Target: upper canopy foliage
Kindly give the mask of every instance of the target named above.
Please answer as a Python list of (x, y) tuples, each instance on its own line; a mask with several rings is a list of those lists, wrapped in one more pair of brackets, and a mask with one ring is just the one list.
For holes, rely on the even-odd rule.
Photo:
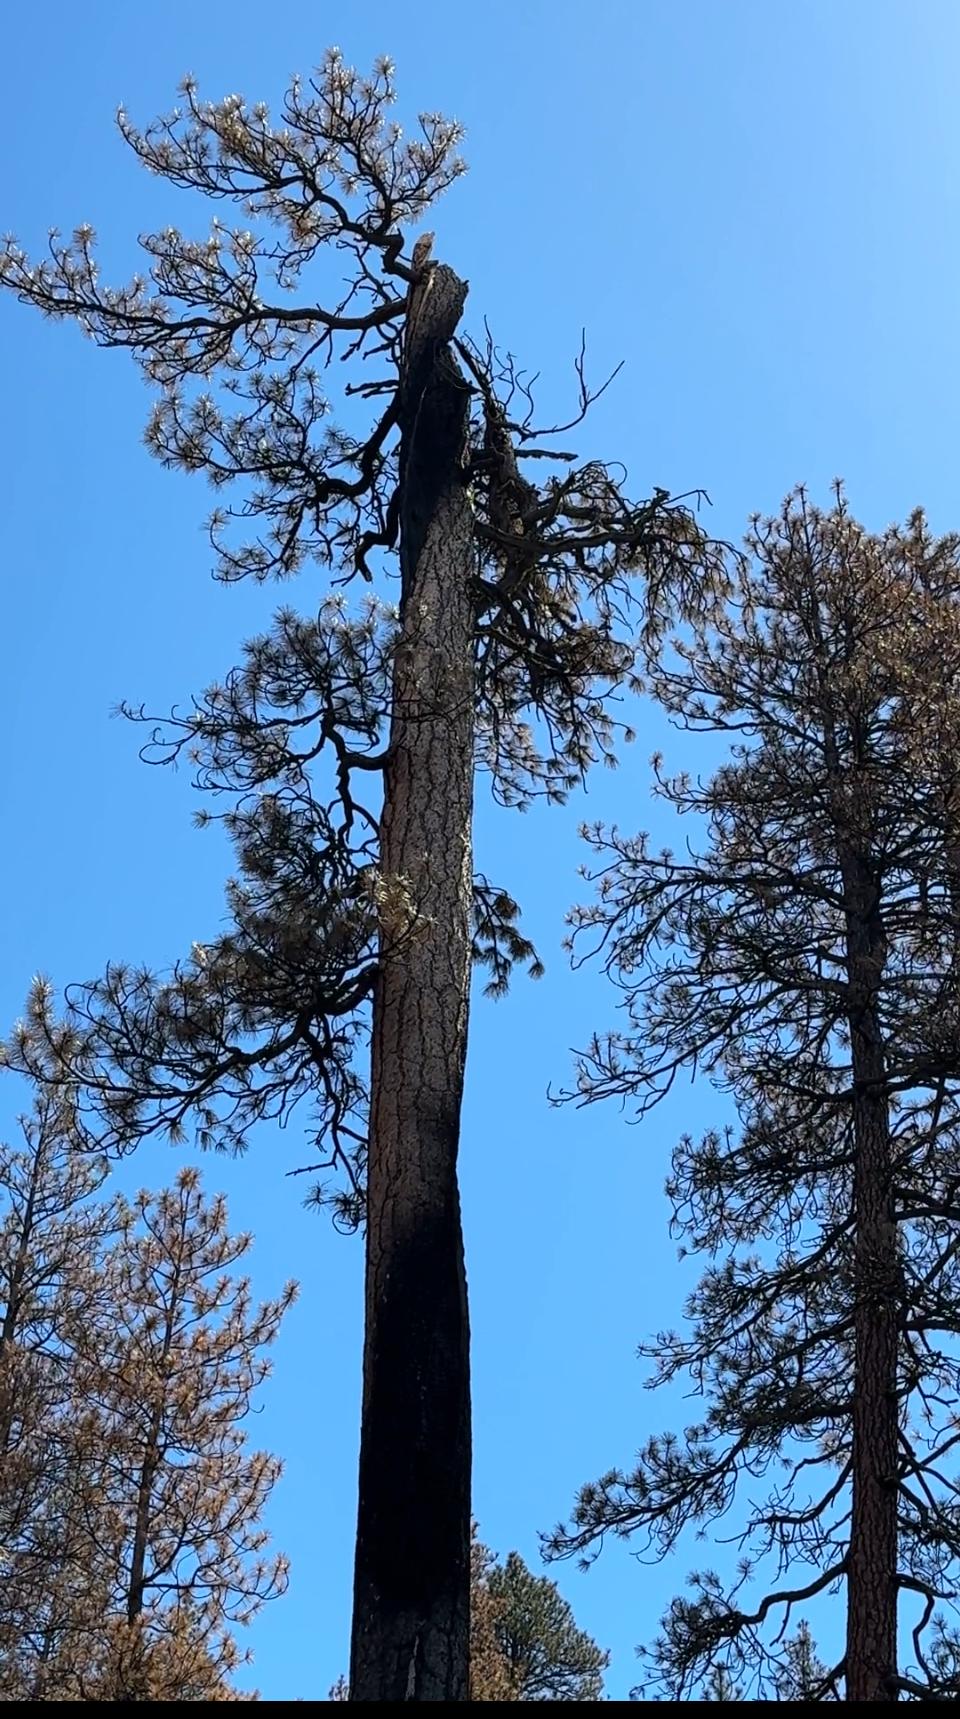
[[(127, 348), (156, 390), (146, 443), (163, 464), (205, 475), (219, 495), (209, 528), (219, 578), (283, 578), (315, 563), (331, 581), (304, 615), (282, 610), (272, 631), (246, 645), (242, 665), (155, 731), (150, 756), (192, 759), (201, 788), (224, 797), (239, 868), (229, 893), (232, 928), (163, 979), (118, 967), (72, 997), (88, 1053), (83, 1073), (94, 1138), (121, 1150), (158, 1125), (178, 1129), (194, 1114), (205, 1142), (241, 1146), (251, 1123), (307, 1097), (348, 1181), (340, 1216), (356, 1219), (365, 1139), (365, 1082), (356, 1070), (378, 946), (415, 934), (418, 909), (404, 882), (378, 873), (379, 776), (387, 757), (394, 651), (419, 620), (394, 600), (404, 449), (416, 433), (417, 395), (404, 367), (410, 326), (434, 279), (428, 235), (407, 255), (408, 233), (463, 171), (458, 123), (425, 113), (408, 139), (393, 119), (393, 70), (385, 59), (363, 78), (332, 49), (312, 78), (292, 81), (277, 117), (235, 95), (209, 103), (185, 80), (180, 108), (141, 131), (121, 112), (120, 132), (149, 171), (216, 204), (207, 238), (191, 239), (172, 226), (140, 237), (145, 269), (119, 288), (101, 282), (92, 227), (51, 241), (37, 263), (10, 239), (0, 259), (0, 284), (49, 316), (74, 319), (100, 346)], [(676, 612), (702, 614), (726, 584), (725, 561), (681, 498), (629, 499), (617, 469), (552, 444), (581, 422), (594, 396), (577, 359), (577, 400), (567, 425), (537, 426), (529, 379), (487, 334), (479, 344), (450, 326), (446, 355), (472, 402), (462, 473), (473, 502), (476, 754), (501, 802), (525, 806), (535, 795), (562, 800), (599, 755), (609, 759), (619, 731), (610, 696), (634, 683), (639, 641), (654, 642)], [(476, 949), (500, 992), (516, 959), (537, 965), (508, 892), (478, 877), (475, 898)], [(351, 611), (333, 586), (376, 577), (379, 592)], [(339, 421), (332, 417), (328, 386), (333, 362), (350, 361)]]

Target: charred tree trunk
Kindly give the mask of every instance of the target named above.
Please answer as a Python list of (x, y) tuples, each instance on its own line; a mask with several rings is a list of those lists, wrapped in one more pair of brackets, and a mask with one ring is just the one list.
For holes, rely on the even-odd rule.
[(848, 897), (848, 970), (854, 1002), (850, 1020), (853, 1074), (855, 1359), (852, 1426), (852, 1507), (849, 1554), (846, 1659), (846, 1700), (851, 1701), (895, 1700), (897, 1663), (898, 1375), (899, 1281), (888, 1093), (886, 1089), (884, 1049), (875, 1004), (886, 952), (876, 883), (864, 866), (849, 866), (845, 880)]
[(433, 265), (415, 280), (409, 298), (400, 397), (401, 635), (396, 658), (380, 855), (381, 962), (374, 1002), (362, 1426), (350, 1694), (354, 1700), (467, 1700), (468, 1692), (471, 1442), (467, 1297), (457, 1176), (457, 1159), (469, 1002), (472, 879), (471, 830), (474, 756), (472, 516), (464, 475), (470, 393), (449, 346), (465, 302), (466, 286), (444, 265)]

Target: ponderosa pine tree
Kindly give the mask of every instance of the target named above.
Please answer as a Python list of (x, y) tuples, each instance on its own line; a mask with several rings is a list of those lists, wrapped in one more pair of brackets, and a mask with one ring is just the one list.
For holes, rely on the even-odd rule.
[[(247, 1448), (243, 1421), (267, 1370), (261, 1351), (272, 1341), (294, 1291), (256, 1310), (236, 1266), (250, 1248), (250, 1237), (229, 1235), (223, 1199), (205, 1199), (195, 1168), (182, 1171), (173, 1190), (128, 1201), (97, 1198), (106, 1166), (79, 1148), (69, 1092), (48, 1081), (36, 1090), (33, 1114), (22, 1121), (23, 1146), (0, 1149), (0, 1607), (0, 1698), (8, 1700), (236, 1700), (227, 1675), (240, 1662), (232, 1627), (247, 1624), (264, 1600), (285, 1587), (286, 1561), (266, 1558), (260, 1514), (280, 1469), (274, 1458)], [(27, 1021), (16, 1035), (24, 1048), (32, 1034)]]
[[(806, 1695), (862, 1701), (957, 1694), (960, 1684), (954, 1609), (960, 1592), (960, 1516), (952, 1463), (960, 1433), (960, 1279), (955, 1225), (960, 1214), (960, 776), (960, 538), (934, 538), (922, 514), (875, 537), (854, 522), (840, 491), (826, 514), (797, 493), (774, 520), (754, 525), (734, 598), (719, 624), (699, 626), (662, 656), (651, 689), (682, 728), (732, 736), (732, 753), (710, 779), (656, 776), (659, 792), (676, 811), (700, 819), (688, 856), (654, 852), (646, 838), (593, 829), (598, 899), (574, 915), (574, 938), (593, 941), (622, 992), (625, 1026), (592, 1045), (580, 1064), (579, 1097), (632, 1096), (644, 1113), (685, 1068), (703, 1072), (734, 1098), (740, 1125), (679, 1142), (668, 1187), (677, 1233), (709, 1263), (688, 1304), (689, 1333), (663, 1333), (645, 1347), (657, 1383), (688, 1375), (705, 1402), (703, 1417), (682, 1434), (651, 1438), (632, 1472), (614, 1471), (581, 1492), (570, 1526), (556, 1531), (553, 1552), (587, 1551), (609, 1533), (643, 1536), (656, 1552), (672, 1549), (686, 1527), (725, 1520), (725, 1536), (742, 1534), (742, 1558), (729, 1581), (708, 1570), (667, 1611), (646, 1687), (683, 1699), (721, 1668), (753, 1695), (777, 1696), (780, 1682), (815, 1664), (808, 1636), (785, 1655), (763, 1625), (782, 1626), (815, 1595), (845, 1592), (846, 1651)], [(897, 1628), (913, 1630), (901, 1664)], [(755, 1602), (747, 1588), (773, 1575)]]
[[(306, 616), (282, 610), (272, 633), (249, 644), (243, 664), (160, 738), (161, 756), (195, 756), (202, 786), (226, 794), (240, 872), (231, 890), (232, 928), (164, 979), (118, 967), (75, 998), (75, 1020), (86, 1024), (88, 1123), (96, 1146), (127, 1149), (151, 1129), (196, 1123), (203, 1143), (241, 1145), (257, 1120), (312, 1102), (323, 1160), (342, 1170), (346, 1186), (330, 1195), (342, 1220), (366, 1220), (366, 1320), (351, 1689), (356, 1700), (467, 1698), (470, 1517), (469, 1339), (456, 1166), (472, 956), (486, 961), (500, 990), (515, 959), (532, 960), (509, 893), (472, 874), (471, 812), (478, 762), (505, 804), (562, 798), (618, 736), (608, 694), (631, 679), (638, 626), (653, 638), (676, 609), (708, 601), (723, 566), (682, 501), (628, 499), (616, 468), (552, 450), (515, 363), (460, 332), (468, 286), (414, 229), (461, 172), (458, 124), (424, 114), (408, 141), (390, 118), (394, 76), (387, 60), (363, 79), (331, 51), (315, 77), (292, 83), (278, 118), (236, 96), (208, 103), (187, 80), (181, 110), (141, 132), (121, 113), (122, 135), (148, 170), (239, 215), (194, 241), (172, 227), (141, 238), (147, 273), (116, 289), (100, 282), (89, 226), (34, 264), (11, 242), (0, 265), (0, 284), (50, 316), (72, 318), (102, 346), (128, 348), (159, 393), (146, 440), (163, 463), (201, 474), (237, 499), (211, 516), (217, 571), (223, 579), (286, 577), (313, 562), (339, 583), (400, 575), (352, 614), (341, 595), (309, 593)], [(323, 382), (332, 358), (354, 360), (343, 424), (333, 424)], [(580, 360), (580, 398), (570, 430), (591, 403)]]
[(502, 1564), (492, 1559), (480, 1586), (490, 1608), (493, 1640), (506, 1674), (510, 1700), (598, 1701), (602, 1698), (603, 1674), (610, 1658), (576, 1622), (570, 1605), (550, 1578), (533, 1574), (518, 1553), (510, 1552)]
[(89, 1422), (88, 1449), (98, 1477), (98, 1537), (110, 1550), (110, 1615), (115, 1621), (95, 1687), (103, 1699), (179, 1698), (186, 1667), (194, 1662), (214, 1686), (224, 1686), (239, 1660), (231, 1626), (247, 1626), (266, 1600), (285, 1591), (287, 1564), (282, 1555), (268, 1558), (261, 1512), (282, 1468), (277, 1458), (249, 1448), (243, 1423), (270, 1368), (263, 1352), (272, 1344), (296, 1291), (291, 1283), (275, 1301), (253, 1306), (248, 1279), (235, 1272), (253, 1242), (249, 1234), (230, 1235), (224, 1197), (205, 1198), (196, 1168), (181, 1169), (174, 1188), (118, 1203), (115, 1239), (103, 1266), (112, 1318), (91, 1342), (79, 1333), (74, 1358), (76, 1398)]
[(103, 1594), (86, 1536), (81, 1553), (74, 1524), (90, 1505), (90, 1477), (82, 1461), (83, 1437), (77, 1423), (72, 1341), (79, 1329), (100, 1332), (106, 1304), (95, 1267), (113, 1227), (110, 1206), (94, 1199), (107, 1171), (102, 1161), (76, 1151), (69, 1095), (48, 1084), (36, 1089), (31, 1113), (20, 1117), (20, 1144), (0, 1144), (0, 1700), (45, 1699), (62, 1688), (62, 1669), (85, 1651)]

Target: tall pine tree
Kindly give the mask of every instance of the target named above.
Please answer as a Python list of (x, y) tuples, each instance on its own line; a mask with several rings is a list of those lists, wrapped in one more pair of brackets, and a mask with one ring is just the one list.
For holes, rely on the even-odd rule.
[[(731, 1579), (706, 1569), (667, 1612), (646, 1686), (679, 1699), (723, 1672), (768, 1698), (813, 1655), (799, 1638), (785, 1654), (781, 1635), (798, 1605), (843, 1590), (847, 1641), (840, 1662), (808, 1679), (808, 1695), (866, 1701), (957, 1692), (956, 1632), (949, 1615), (960, 1594), (960, 1534), (952, 1464), (960, 1405), (960, 1281), (955, 1230), (960, 1211), (960, 832), (956, 742), (960, 712), (960, 538), (934, 538), (922, 514), (875, 537), (852, 520), (841, 491), (825, 513), (797, 493), (774, 520), (755, 523), (734, 598), (719, 623), (696, 627), (663, 654), (651, 688), (681, 728), (730, 737), (731, 753), (711, 777), (655, 775), (666, 803), (696, 821), (687, 853), (657, 852), (646, 839), (594, 828), (597, 898), (575, 915), (574, 942), (595, 945), (622, 994), (624, 1026), (590, 1046), (580, 1065), (579, 1098), (629, 1097), (645, 1112), (685, 1068), (708, 1076), (734, 1099), (740, 1122), (679, 1143), (668, 1186), (676, 1232), (706, 1266), (687, 1306), (688, 1330), (662, 1333), (645, 1346), (657, 1383), (691, 1376), (704, 1414), (682, 1434), (652, 1437), (632, 1471), (614, 1471), (581, 1492), (572, 1523), (554, 1536), (554, 1552), (589, 1549), (610, 1530), (668, 1552), (687, 1528), (729, 1519), (743, 1554)], [(911, 1644), (900, 1662), (898, 1623)]]
[[(311, 1103), (323, 1160), (343, 1173), (330, 1197), (347, 1223), (366, 1217), (366, 1322), (351, 1690), (356, 1700), (467, 1698), (470, 1541), (469, 1338), (457, 1168), (472, 956), (486, 961), (500, 990), (515, 959), (532, 960), (510, 894), (473, 872), (473, 778), (479, 762), (505, 804), (562, 798), (617, 737), (609, 696), (632, 677), (638, 625), (654, 638), (677, 606), (699, 606), (723, 571), (686, 506), (661, 491), (637, 503), (624, 492), (617, 469), (550, 444), (581, 420), (591, 400), (580, 357), (573, 422), (553, 432), (537, 427), (528, 386), (512, 359), (461, 332), (468, 286), (415, 229), (461, 172), (459, 125), (426, 113), (407, 138), (392, 120), (393, 72), (386, 60), (362, 78), (331, 51), (314, 77), (291, 84), (277, 117), (237, 96), (208, 103), (188, 80), (181, 109), (141, 132), (121, 113), (122, 134), (147, 169), (213, 204), (209, 236), (193, 241), (171, 226), (142, 238), (146, 272), (119, 289), (101, 283), (89, 226), (33, 264), (13, 242), (0, 265), (0, 284), (48, 315), (73, 319), (102, 346), (128, 349), (159, 393), (146, 439), (163, 463), (204, 474), (233, 503), (216, 508), (210, 526), (219, 577), (270, 579), (319, 565), (327, 582), (248, 647), (242, 667), (202, 696), (159, 745), (196, 758), (203, 786), (226, 794), (240, 870), (230, 898), (234, 926), (165, 979), (114, 967), (77, 1002), (89, 1036), (84, 1068), (95, 1144), (126, 1149), (151, 1129), (195, 1122), (202, 1142), (241, 1145), (258, 1119)], [(342, 423), (333, 422), (325, 385), (332, 359), (353, 361)], [(352, 612), (330, 585), (377, 579), (377, 592)]]

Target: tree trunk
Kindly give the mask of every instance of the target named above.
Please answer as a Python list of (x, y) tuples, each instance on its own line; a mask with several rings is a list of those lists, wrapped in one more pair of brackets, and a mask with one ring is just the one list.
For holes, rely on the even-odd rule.
[(160, 1430), (159, 1414), (151, 1425), (147, 1453), (141, 1466), (138, 1485), (130, 1572), (126, 1602), (126, 1617), (129, 1624), (135, 1624), (144, 1609), (146, 1577), (146, 1557), (150, 1525), (151, 1497), (158, 1461), (156, 1448)]
[(180, 1246), (170, 1283), (162, 1343), (156, 1369), (156, 1378), (151, 1382), (158, 1396), (150, 1422), (138, 1480), (133, 1542), (126, 1608), (127, 1623), (134, 1625), (144, 1609), (146, 1587), (146, 1559), (151, 1522), (152, 1491), (161, 1462), (160, 1445), (164, 1414), (164, 1397), (167, 1384), (166, 1367), (169, 1359), (180, 1301), (183, 1255), (186, 1244), (187, 1207), (181, 1201)]
[(848, 900), (848, 969), (855, 1005), (850, 1017), (853, 1081), (855, 1250), (854, 1255), (855, 1329), (851, 1524), (849, 1552), (845, 1697), (849, 1701), (895, 1700), (897, 1663), (898, 1371), (899, 1280), (892, 1178), (892, 1157), (883, 1042), (875, 1006), (886, 950), (876, 884), (863, 867), (850, 867), (845, 878)]
[(472, 882), (471, 831), (474, 756), (472, 515), (463, 475), (470, 394), (449, 345), (462, 312), (467, 287), (444, 265), (433, 265), (410, 288), (400, 395), (401, 636), (396, 658), (380, 854), (380, 968), (374, 1002), (367, 1229), (364, 1371), (350, 1697), (358, 1701), (468, 1699), (471, 1445), (467, 1295), (456, 1171), (469, 1004)]

